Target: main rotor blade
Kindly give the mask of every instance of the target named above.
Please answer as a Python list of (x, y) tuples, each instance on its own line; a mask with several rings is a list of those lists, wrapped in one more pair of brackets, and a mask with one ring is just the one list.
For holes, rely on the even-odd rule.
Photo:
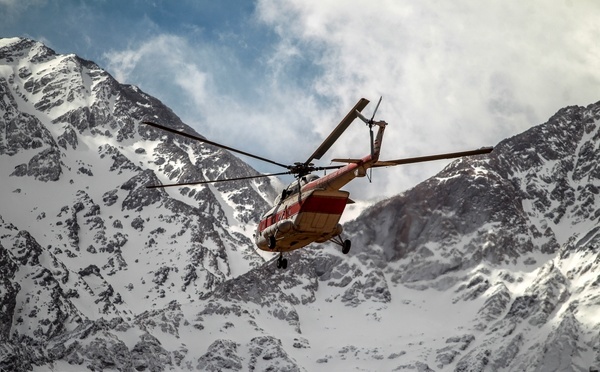
[(331, 165), (333, 166), (329, 166), (317, 167), (313, 170), (315, 171), (328, 170), (339, 169), (344, 167), (344, 165)]
[(342, 120), (338, 125), (310, 157), (306, 160), (304, 164), (307, 165), (311, 163), (313, 159), (320, 159), (329, 149), (341, 135), (348, 127), (357, 116), (356, 112), (359, 112), (363, 110), (370, 101), (362, 97), (357, 103), (350, 111)]
[(229, 151), (234, 152), (256, 159), (276, 165), (285, 168), (289, 169), (289, 166), (271, 160), (266, 158), (262, 157), (240, 150), (208, 140), (204, 138), (176, 130), (162, 125), (147, 121), (142, 122), (142, 123), (162, 130), (205, 143), (222, 148)]
[(259, 175), (234, 178), (225, 179), (217, 180), (201, 181), (181, 183), (172, 184), (154, 185), (148, 185), (145, 187), (149, 189), (160, 188), (172, 187), (179, 186), (185, 186), (198, 185), (219, 183), (226, 182), (244, 180), (269, 177), (290, 174), (289, 170), (288, 172), (283, 172), (268, 174)]
[(375, 116), (380, 104), (382, 100), (382, 96), (380, 96), (380, 98), (376, 106), (372, 116), (370, 120), (371, 123), (373, 123), (374, 119)]
[(401, 159), (386, 161), (379, 161), (372, 166), (375, 167), (384, 167), (391, 166), (414, 163), (432, 161), (436, 160), (456, 158), (460, 157), (477, 155), (490, 153), (493, 149), (493, 147), (487, 147), (479, 149), (468, 151), (449, 153), (436, 155), (417, 157)]

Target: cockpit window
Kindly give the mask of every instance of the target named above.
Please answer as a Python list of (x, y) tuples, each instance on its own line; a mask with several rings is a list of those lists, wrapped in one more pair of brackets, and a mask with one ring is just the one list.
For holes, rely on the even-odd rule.
[(300, 187), (305, 185), (319, 178), (319, 176), (312, 174), (310, 174), (303, 177), (299, 180), (293, 182), (286, 187), (283, 192), (281, 196), (280, 194), (279, 200), (285, 199), (286, 196), (292, 195), (299, 192), (300, 191)]
[(304, 185), (313, 181), (319, 178), (319, 176), (312, 174), (310, 174), (302, 178), (302, 185)]

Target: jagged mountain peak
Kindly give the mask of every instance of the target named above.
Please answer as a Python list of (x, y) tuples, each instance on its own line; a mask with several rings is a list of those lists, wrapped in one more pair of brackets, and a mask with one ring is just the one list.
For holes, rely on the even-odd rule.
[(454, 365), (457, 370), (577, 370), (598, 365), (599, 353), (589, 351), (596, 341), (597, 318), (591, 315), (600, 305), (594, 293), (599, 272), (597, 239), (600, 215), (599, 210), (600, 175), (597, 170), (597, 152), (600, 147), (600, 102), (586, 107), (572, 106), (560, 110), (546, 122), (499, 143), (490, 155), (455, 161), (435, 176), (402, 194), (372, 206), (354, 221), (346, 225), (347, 230), (356, 231), (354, 239), (358, 256), (386, 269), (394, 286), (405, 286), (422, 290), (456, 291), (457, 295), (451, 302), (472, 301), (475, 308), (480, 308), (473, 334), (475, 338), (467, 352), (445, 354), (438, 366)]
[[(349, 225), (349, 230), (361, 230), (360, 236), (372, 243), (392, 249), (384, 251), (386, 260), (402, 259), (409, 253), (421, 249), (430, 242), (447, 246), (463, 246), (465, 237), (470, 236), (472, 246), (495, 248), (471, 252), (479, 255), (469, 265), (478, 263), (484, 256), (493, 263), (518, 258), (535, 247), (544, 253), (552, 253), (571, 236), (571, 230), (565, 235), (562, 228), (583, 221), (597, 220), (595, 198), (599, 186), (596, 162), (597, 143), (599, 136), (600, 104), (585, 107), (574, 106), (562, 109), (546, 123), (499, 143), (490, 155), (457, 160), (435, 176), (400, 195), (373, 206), (364, 213), (362, 217)], [(501, 239), (513, 239), (513, 243), (495, 241), (498, 236), (493, 225), (509, 227), (514, 234)], [(523, 247), (522, 251), (501, 250), (497, 247)]]
[(58, 54), (31, 39), (0, 39), (0, 147), (3, 204), (0, 223), (0, 369), (21, 371), (45, 369), (66, 370), (360, 370), (483, 371), (587, 370), (600, 364), (597, 312), (599, 308), (598, 195), (600, 184), (595, 158), (600, 145), (600, 104), (562, 108), (548, 122), (501, 142), (490, 155), (457, 160), (430, 179), (401, 194), (374, 205), (344, 228), (354, 242), (349, 256), (328, 245), (311, 246), (287, 255), (291, 266), (284, 272), (273, 262), (264, 262), (256, 253), (249, 237), (254, 223), (275, 192), (268, 179), (169, 190), (145, 189), (145, 184), (256, 174), (249, 166), (227, 152), (139, 125), (142, 120), (157, 121), (173, 128), (193, 132), (168, 108), (136, 87), (121, 85), (93, 62)]
[(46, 59), (55, 57), (57, 54), (50, 48), (49, 48), (42, 43), (31, 39), (14, 37), (16, 38), (0, 38), (0, 47), (3, 51), (1, 55), (4, 60), (10, 63), (18, 60), (25, 59), (31, 60), (33, 62), (38, 62)]
[(244, 176), (258, 173), (236, 157), (221, 150), (140, 125), (141, 121), (150, 118), (179, 129), (194, 132), (158, 100), (131, 86), (123, 86), (94, 63), (72, 55), (60, 55), (38, 42), (28, 39), (0, 39), (0, 149), (3, 199), (0, 253), (7, 269), (2, 272), (3, 289), (0, 301), (10, 314), (3, 332), (3, 340), (20, 340), (28, 345), (43, 344), (80, 326), (103, 318), (131, 320), (146, 308), (162, 308), (174, 298), (192, 299), (212, 290), (217, 284), (261, 264), (264, 260), (256, 253), (250, 238), (250, 228), (275, 192), (268, 179), (221, 186), (167, 190), (147, 189), (145, 185), (182, 180), (199, 180), (220, 176), (222, 172)]

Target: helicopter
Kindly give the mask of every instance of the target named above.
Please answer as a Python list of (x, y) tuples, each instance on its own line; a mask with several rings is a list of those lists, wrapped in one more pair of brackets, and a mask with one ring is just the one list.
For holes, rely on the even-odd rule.
[[(350, 253), (351, 241), (342, 237), (343, 227), (339, 222), (346, 205), (354, 203), (350, 197), (350, 193), (340, 189), (357, 177), (365, 177), (372, 168), (384, 167), (485, 154), (492, 151), (494, 147), (485, 147), (474, 150), (383, 161), (379, 160), (382, 142), (387, 123), (383, 121), (375, 121), (374, 118), (382, 99), (380, 98), (370, 119), (363, 115), (362, 111), (369, 103), (369, 99), (361, 98), (316, 150), (305, 161), (287, 165), (197, 136), (144, 120), (143, 124), (215, 146), (287, 169), (286, 171), (252, 176), (224, 179), (170, 184), (148, 185), (147, 188), (159, 188), (208, 184), (290, 174), (297, 179), (287, 186), (275, 199), (271, 208), (263, 214), (257, 226), (254, 236), (256, 246), (263, 251), (278, 252), (277, 268), (286, 269), (289, 261), (282, 254), (302, 248), (312, 243), (322, 243), (330, 241), (340, 246), (344, 254)], [(346, 165), (314, 166), (313, 161), (322, 157), (357, 117), (369, 127), (370, 135), (370, 153), (361, 158), (336, 158), (331, 161)], [(335, 170), (321, 178), (313, 172)], [(372, 132), (375, 126), (378, 133)]]

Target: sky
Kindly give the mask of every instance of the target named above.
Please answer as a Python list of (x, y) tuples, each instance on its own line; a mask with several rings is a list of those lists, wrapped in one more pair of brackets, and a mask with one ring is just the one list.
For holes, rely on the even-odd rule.
[[(384, 160), (474, 149), (495, 144), (546, 121), (562, 107), (573, 105), (585, 106), (600, 101), (600, 2), (592, 0), (505, 0), (501, 1), (381, 0), (266, 0), (246, 1), (224, 0), (129, 0), (0, 0), (0, 37), (28, 37), (45, 43), (59, 53), (72, 54), (94, 61), (122, 83), (133, 84), (167, 104), (183, 121), (211, 140), (284, 163), (304, 162), (361, 96), (372, 100), (363, 113), (370, 117), (379, 97), (384, 97), (375, 118), (388, 122), (380, 159)], [(440, 171), (449, 161), (374, 169), (372, 182), (365, 178), (353, 181), (348, 187), (354, 200), (374, 200), (399, 194)], [(357, 119), (319, 163), (326, 166), (332, 158), (360, 157), (369, 154), (369, 129)], [(263, 173), (282, 171), (268, 164), (244, 158)]]

